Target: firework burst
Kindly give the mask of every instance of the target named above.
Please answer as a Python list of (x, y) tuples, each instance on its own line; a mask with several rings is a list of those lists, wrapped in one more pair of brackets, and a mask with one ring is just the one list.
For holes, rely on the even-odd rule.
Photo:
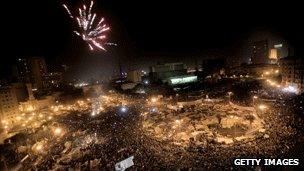
[(88, 8), (85, 3), (84, 5), (83, 3), (82, 7), (78, 8), (78, 13), (75, 14), (77, 15), (73, 15), (71, 11), (66, 4), (62, 4), (62, 5), (69, 15), (71, 19), (75, 22), (77, 26), (77, 30), (74, 31), (75, 34), (83, 39), (88, 45), (91, 51), (92, 50), (98, 49), (102, 50), (106, 50), (104, 47), (105, 44), (106, 34), (109, 30), (110, 29), (105, 22), (104, 18), (101, 17), (97, 23), (97, 15), (94, 13), (92, 13), (92, 9), (94, 5), (94, 1), (90, 1), (90, 4)]

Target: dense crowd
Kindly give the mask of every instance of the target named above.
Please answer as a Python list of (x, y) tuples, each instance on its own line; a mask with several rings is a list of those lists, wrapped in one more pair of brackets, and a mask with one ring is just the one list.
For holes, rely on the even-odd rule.
[[(232, 145), (228, 145), (209, 140), (207, 145), (200, 146), (190, 143), (187, 147), (183, 147), (172, 144), (169, 140), (164, 141), (160, 141), (146, 134), (142, 126), (142, 122), (144, 118), (141, 114), (143, 109), (143, 101), (136, 99), (137, 103), (130, 103), (126, 111), (121, 111), (119, 106), (110, 106), (103, 112), (95, 116), (91, 115), (90, 111), (79, 112), (75, 111), (67, 115), (57, 117), (53, 122), (45, 123), (44, 126), (31, 133), (19, 134), (11, 139), (1, 146), (1, 163), (7, 167), (18, 167), (22, 170), (33, 169), (42, 170), (75, 168), (97, 170), (113, 170), (116, 163), (134, 155), (134, 165), (130, 168), (135, 170), (164, 169), (200, 168), (211, 169), (219, 168), (228, 169), (233, 168), (233, 159), (238, 158), (273, 158), (280, 157), (285, 154), (296, 145), (303, 140), (304, 127), (302, 118), (296, 115), (293, 101), (288, 102), (284, 102), (285, 106), (280, 102), (275, 103), (267, 112), (259, 113), (259, 117), (263, 119), (265, 123), (266, 130), (265, 134), (258, 135), (253, 141), (236, 141)], [(51, 132), (51, 128), (55, 126), (60, 126), (65, 132), (63, 136), (55, 137)], [(31, 149), (38, 142), (46, 142), (42, 151), (36, 152)], [(182, 112), (193, 112), (194, 107), (189, 107)], [(175, 111), (174, 116), (180, 113)], [(213, 112), (205, 112), (211, 115)], [(25, 147), (23, 151), (21, 147)]]

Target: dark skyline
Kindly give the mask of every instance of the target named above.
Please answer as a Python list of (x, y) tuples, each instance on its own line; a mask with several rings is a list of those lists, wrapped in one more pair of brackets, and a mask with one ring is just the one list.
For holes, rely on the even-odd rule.
[[(109, 42), (117, 43), (118, 47), (107, 47), (107, 52), (100, 51), (91, 53), (85, 43), (72, 33), (73, 29), (71, 21), (61, 5), (61, 1), (40, 1), (30, 0), (11, 3), (5, 6), (11, 7), (12, 15), (7, 15), (5, 19), (8, 23), (5, 29), (8, 34), (4, 36), (5, 47), (3, 60), (8, 62), (1, 62), (1, 75), (9, 74), (12, 62), (18, 57), (35, 56), (42, 56), (46, 58), (47, 63), (75, 65), (75, 71), (89, 74), (96, 70), (101, 70), (95, 74), (103, 73), (108, 74), (113, 72), (112, 66), (117, 64), (119, 60), (125, 62), (127, 68), (134, 68), (147, 64), (149, 60), (153, 63), (157, 60), (173, 60), (186, 62), (193, 61), (193, 56), (199, 60), (209, 53), (213, 54), (217, 52), (221, 54), (226, 53), (227, 57), (236, 55), (243, 43), (257, 31), (272, 33), (281, 37), (294, 47), (296, 51), (302, 52), (303, 28), (300, 21), (303, 14), (297, 5), (292, 3), (271, 2), (267, 3), (256, 1), (245, 4), (220, 1), (209, 3), (165, 1), (144, 1), (132, 2), (107, 0), (97, 1), (94, 11), (103, 16), (111, 27), (111, 31), (109, 35)], [(78, 1), (65, 1), (72, 6), (77, 6)], [(90, 65), (89, 69), (84, 64)]]

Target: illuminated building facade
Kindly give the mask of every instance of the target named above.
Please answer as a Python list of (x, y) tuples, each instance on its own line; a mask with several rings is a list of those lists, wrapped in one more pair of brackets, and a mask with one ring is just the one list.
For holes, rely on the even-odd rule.
[(16, 93), (16, 89), (13, 88), (13, 86), (5, 86), (0, 88), (0, 119), (2, 120), (5, 118), (13, 118), (18, 112), (18, 101)]
[(1, 119), (6, 118), (7, 120), (11, 120), (18, 115), (20, 107), (19, 105), (28, 101), (29, 100), (34, 100), (33, 93), (32, 94), (31, 84), (17, 83), (12, 83), (12, 84), (5, 86), (1, 87), (0, 90), (0, 111)]
[(277, 56), (278, 60), (282, 58), (286, 57), (290, 55), (293, 55), (293, 48), (290, 46), (289, 46), (285, 43), (286, 44), (282, 43), (277, 43), (276, 45), (275, 43), (273, 47), (275, 47), (273, 48), (277, 50)]
[(279, 66), (275, 64), (251, 64), (247, 65), (243, 65), (232, 68), (229, 69), (228, 72), (229, 75), (235, 75), (240, 76), (240, 75), (244, 76), (247, 75), (257, 77), (261, 77), (264, 73), (264, 77), (265, 75), (266, 77), (265, 72), (269, 71), (270, 72), (274, 72), (278, 70), (279, 70)]
[(183, 76), (173, 77), (169, 78), (169, 84), (172, 85), (185, 84), (190, 83), (197, 82), (198, 78), (197, 80), (197, 76), (191, 75), (187, 75)]
[(187, 75), (187, 70), (186, 66), (182, 63), (167, 63), (163, 64), (159, 64), (151, 67), (150, 70), (150, 74), (152, 78), (153, 81), (157, 81), (166, 82), (170, 77), (174, 77), (178, 76)]
[(187, 68), (185, 64), (181, 63), (167, 63), (163, 64), (159, 64), (151, 67), (151, 70), (150, 75), (152, 79), (152, 81), (167, 84), (172, 86), (184, 84), (192, 83), (197, 81), (197, 76), (192, 75), (187, 73)]
[(274, 48), (275, 49), (271, 49), (270, 52), (269, 56), (270, 62), (270, 63), (275, 64), (277, 63), (278, 59), (278, 50)]
[(303, 93), (304, 87), (304, 61), (302, 58), (293, 56), (288, 56), (290, 57), (287, 57), (280, 59), (279, 63), (280, 65), (282, 76), (282, 83), (287, 85), (291, 84), (295, 84)]

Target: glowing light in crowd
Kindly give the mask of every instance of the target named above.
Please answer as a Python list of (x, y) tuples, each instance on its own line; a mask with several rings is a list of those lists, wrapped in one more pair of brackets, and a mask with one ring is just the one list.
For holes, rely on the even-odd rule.
[(56, 136), (60, 136), (62, 133), (63, 132), (61, 128), (60, 127), (56, 127), (58, 128), (55, 128), (54, 133)]
[(120, 111), (124, 113), (127, 112), (127, 108), (124, 106), (123, 105), (120, 109)]
[(30, 105), (30, 106), (27, 107), (26, 111), (29, 112), (34, 111), (34, 107)]
[[(83, 4), (82, 7), (78, 8), (78, 12), (77, 15), (73, 15), (67, 5), (65, 4), (62, 5), (65, 9), (69, 15), (72, 20), (76, 23), (77, 23), (77, 27), (78, 29), (74, 31), (75, 34), (83, 39), (88, 45), (91, 51), (92, 50), (99, 49), (103, 50), (107, 50), (104, 47), (106, 37), (106, 33), (109, 31), (110, 27), (109, 27), (104, 23), (105, 19), (103, 18), (99, 19), (98, 23), (97, 21), (97, 17), (96, 13), (91, 12), (95, 1), (91, 1), (89, 7), (86, 6), (86, 4)], [(109, 44), (114, 46), (114, 43)]]
[(282, 89), (284, 92), (297, 93), (298, 91), (298, 89), (294, 86), (290, 86), (290, 85)]
[(267, 109), (267, 106), (262, 104), (257, 107), (261, 110), (263, 110)]
[(151, 112), (157, 112), (157, 107), (156, 109), (155, 107), (151, 109)]
[(151, 102), (153, 103), (157, 102), (157, 98), (153, 97), (152, 99), (151, 97)]
[(35, 149), (38, 151), (41, 151), (43, 148), (44, 147), (40, 144), (38, 144)]
[(144, 84), (148, 85), (149, 84), (149, 80), (144, 80)]

